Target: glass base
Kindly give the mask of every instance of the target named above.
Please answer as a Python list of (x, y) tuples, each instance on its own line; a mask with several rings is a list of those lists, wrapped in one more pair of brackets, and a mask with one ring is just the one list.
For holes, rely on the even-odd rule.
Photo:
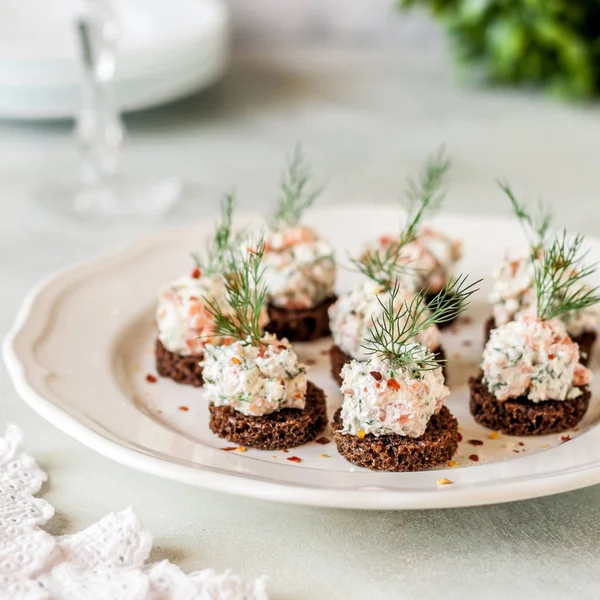
[(157, 180), (139, 179), (121, 176), (115, 176), (95, 184), (84, 184), (76, 181), (46, 185), (40, 196), (39, 201), (46, 209), (65, 217), (82, 221), (92, 221), (113, 220), (119, 218), (155, 218), (163, 216), (171, 210), (181, 198), (182, 184), (178, 178), (172, 177)]

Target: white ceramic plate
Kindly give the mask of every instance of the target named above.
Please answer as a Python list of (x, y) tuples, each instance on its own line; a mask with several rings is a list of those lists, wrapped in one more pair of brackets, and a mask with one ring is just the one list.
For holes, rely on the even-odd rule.
[[(115, 83), (118, 106), (125, 111), (136, 110), (160, 104), (184, 96), (209, 85), (222, 74), (227, 60), (229, 40), (229, 27), (227, 10), (222, 0), (128, 0), (115, 3), (122, 29)], [(21, 0), (0, 7), (0, 117), (15, 119), (51, 119), (73, 117), (76, 113), (80, 100), (80, 78), (72, 20), (77, 4), (74, 0), (58, 0), (43, 4), (36, 0)]]
[[(160, 285), (190, 269), (189, 252), (201, 246), (213, 224), (204, 222), (190, 228), (153, 235), (116, 254), (66, 270), (39, 285), (28, 297), (4, 346), (5, 361), (19, 393), (31, 407), (68, 434), (111, 459), (149, 473), (195, 485), (259, 498), (303, 504), (376, 509), (428, 508), (486, 504), (540, 496), (600, 483), (600, 428), (593, 426), (599, 419), (600, 403), (595, 399), (583, 424), (568, 437), (557, 435), (534, 438), (488, 437), (490, 432), (474, 423), (468, 412), (467, 376), (476, 371), (481, 352), (483, 322), (490, 311), (485, 300), (490, 281), (485, 281), (468, 314), (455, 329), (444, 334), (444, 345), (450, 360), (450, 408), (459, 420), (462, 437), (454, 468), (407, 474), (379, 473), (355, 468), (337, 455), (334, 443), (312, 443), (289, 452), (223, 451), (232, 445), (212, 434), (207, 426), (207, 405), (202, 391), (163, 380), (149, 384), (145, 375), (155, 373), (153, 358), (155, 293)], [(507, 244), (522, 245), (522, 234), (516, 224), (495, 218), (445, 217), (437, 225), (465, 242), (464, 271), (483, 278), (500, 262)], [(346, 262), (346, 250), (356, 251), (365, 240), (395, 227), (400, 215), (392, 208), (351, 207), (314, 211), (306, 219), (335, 244), (341, 263)], [(329, 374), (326, 351), (331, 342), (326, 340), (314, 345), (298, 345), (299, 353), (309, 365), (309, 377), (326, 390), (331, 415), (342, 400)], [(337, 289), (346, 290), (358, 276), (342, 268)], [(600, 259), (600, 243), (592, 242), (592, 260)], [(453, 483), (439, 487), (437, 480), (446, 477)], [(474, 446), (469, 440), (484, 442)], [(297, 456), (302, 462), (288, 460)]]

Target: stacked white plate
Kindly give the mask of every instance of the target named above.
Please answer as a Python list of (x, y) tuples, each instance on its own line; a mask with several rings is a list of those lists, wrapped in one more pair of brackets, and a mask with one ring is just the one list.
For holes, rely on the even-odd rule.
[[(221, 0), (123, 0), (115, 3), (121, 25), (121, 37), (115, 82), (118, 102), (121, 109), (127, 111), (149, 107), (182, 97), (211, 84), (222, 74), (227, 60), (229, 40), (229, 25), (227, 11)], [(52, 119), (73, 117), (76, 113), (79, 101), (79, 66), (72, 23), (76, 8), (75, 0), (54, 0), (50, 2), (35, 0), (21, 0), (0, 6), (0, 118), (21, 119)]]

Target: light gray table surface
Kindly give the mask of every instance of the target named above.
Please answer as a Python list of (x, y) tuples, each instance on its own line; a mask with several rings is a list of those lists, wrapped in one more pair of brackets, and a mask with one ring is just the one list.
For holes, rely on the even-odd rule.
[[(493, 183), (494, 177), (505, 176), (530, 199), (539, 193), (556, 206), (557, 222), (593, 235), (600, 222), (600, 114), (597, 108), (561, 105), (533, 95), (459, 87), (453, 80), (441, 44), (426, 44), (421, 48), (390, 52), (314, 48), (281, 53), (254, 51), (237, 55), (228, 76), (213, 90), (174, 105), (128, 117), (130, 169), (177, 175), (191, 183), (194, 192), (164, 224), (121, 223), (113, 227), (78, 227), (50, 216), (32, 200), (46, 180), (75, 168), (69, 124), (0, 124), (0, 331), (6, 332), (27, 290), (41, 277), (72, 262), (110, 250), (148, 231), (215, 213), (216, 191), (236, 186), (242, 209), (266, 211), (273, 201), (282, 154), (301, 139), (319, 174), (329, 180), (323, 203), (396, 202), (406, 177), (428, 152), (445, 142), (454, 164), (447, 211), (508, 216), (508, 206)], [(0, 423), (13, 422), (25, 429), (26, 446), (51, 476), (43, 494), (58, 509), (50, 530), (61, 533), (84, 527), (108, 512), (132, 505), (155, 536), (154, 559), (169, 557), (188, 571), (210, 566), (248, 576), (268, 575), (273, 599), (470, 598), (598, 598), (600, 594), (600, 487), (507, 505), (423, 512), (367, 512), (321, 509), (272, 504), (195, 489), (130, 470), (95, 454), (42, 420), (18, 398), (4, 370), (0, 374)]]

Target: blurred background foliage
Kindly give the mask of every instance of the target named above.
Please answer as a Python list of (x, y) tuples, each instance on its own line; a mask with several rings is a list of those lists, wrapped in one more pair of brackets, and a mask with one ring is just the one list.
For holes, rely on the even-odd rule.
[(584, 99), (596, 96), (600, 93), (600, 0), (398, 0), (402, 8), (423, 7), (442, 23), (448, 33), (458, 64), (474, 68), (475, 73), (494, 83), (519, 84), (542, 87), (552, 94), (573, 99)]

